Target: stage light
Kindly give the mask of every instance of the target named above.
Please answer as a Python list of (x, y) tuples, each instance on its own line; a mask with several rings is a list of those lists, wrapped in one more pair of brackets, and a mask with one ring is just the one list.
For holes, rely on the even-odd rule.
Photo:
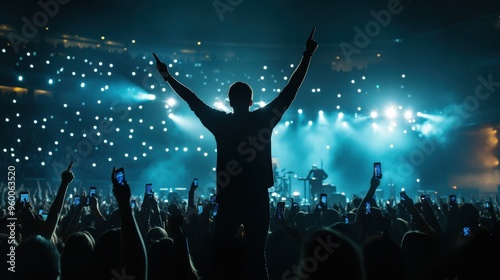
[(422, 115), (422, 113), (420, 112), (418, 112), (415, 114), (419, 117), (423, 116)]
[(407, 110), (409, 111), (406, 111), (404, 116), (405, 116), (406, 119), (411, 119), (413, 115), (411, 111)]
[(23, 76), (18, 76), (18, 80), (20, 81), (23, 81)]
[(172, 119), (174, 117), (173, 113), (169, 113), (168, 116), (168, 117)]
[(267, 105), (266, 104), (264, 101), (260, 101), (259, 104), (259, 105), (261, 108)]
[(344, 116), (343, 112), (339, 112), (338, 115), (338, 119), (342, 119)]
[(303, 110), (302, 109), (298, 109), (298, 114), (302, 114), (303, 112)]
[(416, 182), (419, 183), (420, 181), (419, 177), (418, 179), (417, 177)]
[(308, 121), (308, 125), (311, 126), (312, 126), (313, 122), (312, 121)]
[(83, 81), (80, 86), (83, 88), (85, 87), (85, 83)]
[(345, 121), (341, 124), (345, 127), (348, 127), (348, 125), (346, 121)]
[(321, 110), (317, 113), (321, 116), (325, 115), (324, 114), (323, 110)]
[(391, 119), (396, 117), (397, 113), (395, 109), (392, 107), (388, 108), (385, 112), (385, 114), (388, 118), (392, 118)]

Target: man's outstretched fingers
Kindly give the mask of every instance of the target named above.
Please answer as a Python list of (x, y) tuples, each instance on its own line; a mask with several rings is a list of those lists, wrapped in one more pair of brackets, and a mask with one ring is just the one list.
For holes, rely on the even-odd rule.
[(313, 28), (310, 35), (308, 39), (311, 40), (312, 40), (316, 30), (316, 28)]

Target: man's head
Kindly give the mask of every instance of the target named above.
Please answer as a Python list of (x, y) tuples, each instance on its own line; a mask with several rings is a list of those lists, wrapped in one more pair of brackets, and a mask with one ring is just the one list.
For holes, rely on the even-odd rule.
[(312, 167), (313, 170), (316, 170), (317, 169), (317, 165), (315, 164), (313, 164)]
[(248, 109), (253, 103), (253, 92), (251, 88), (248, 84), (241, 82), (235, 82), (230, 86), (228, 94), (230, 105), (232, 107), (235, 109)]

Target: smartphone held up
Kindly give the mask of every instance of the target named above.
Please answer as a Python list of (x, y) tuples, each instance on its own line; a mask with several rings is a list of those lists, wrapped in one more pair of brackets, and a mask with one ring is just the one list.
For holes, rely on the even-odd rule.
[(382, 173), (381, 162), (374, 162), (373, 166), (374, 170), (374, 177), (379, 180), (382, 178)]
[(125, 168), (121, 167), (117, 169), (116, 169), (115, 173), (115, 177), (118, 183), (122, 185), (126, 184), (125, 183), (125, 178), (124, 169)]

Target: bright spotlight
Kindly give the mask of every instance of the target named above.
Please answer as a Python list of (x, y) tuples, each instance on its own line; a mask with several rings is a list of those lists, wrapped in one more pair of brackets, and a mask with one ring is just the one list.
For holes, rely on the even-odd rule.
[(323, 110), (321, 110), (317, 113), (321, 116), (323, 116), (324, 113)]
[(226, 111), (227, 109), (225, 105), (220, 101), (218, 101), (214, 103), (214, 105), (217, 109)]
[(170, 106), (174, 106), (176, 104), (176, 100), (174, 98), (170, 98), (167, 100), (167, 104)]
[(406, 111), (404, 116), (405, 116), (406, 119), (411, 119), (413, 115), (411, 111), (407, 110), (409, 111)]
[(298, 114), (302, 114), (303, 112), (303, 110), (302, 109), (298, 109)]
[(422, 113), (420, 112), (418, 112), (415, 114), (419, 117), (423, 116), (422, 115)]
[(395, 118), (397, 114), (396, 110), (392, 107), (388, 108), (385, 112), (385, 115), (389, 118)]
[(296, 191), (295, 191), (291, 194), (295, 197), (301, 196), (300, 195), (300, 193)]
[(346, 121), (345, 121), (341, 124), (345, 127), (348, 127), (348, 125)]
[(264, 101), (260, 101), (259, 104), (259, 105), (261, 108), (267, 105), (266, 104)]
[(308, 121), (308, 125), (310, 126), (314, 123), (312, 121)]
[(378, 114), (376, 111), (372, 111), (370, 115), (372, 119), (373, 118), (377, 118)]
[(174, 113), (170, 113), (169, 112), (168, 117), (172, 119), (174, 115), (172, 114)]
[(338, 118), (341, 119), (345, 116), (344, 115), (341, 111), (339, 114), (338, 112)]

